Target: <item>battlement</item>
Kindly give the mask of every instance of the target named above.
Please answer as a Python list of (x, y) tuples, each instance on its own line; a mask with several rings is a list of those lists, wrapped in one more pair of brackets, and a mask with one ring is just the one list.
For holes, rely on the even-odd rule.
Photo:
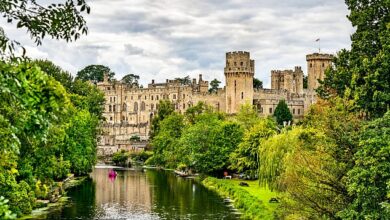
[(235, 51), (231, 52), (227, 52), (226, 55), (226, 59), (242, 58), (246, 58), (249, 59), (250, 55), (250, 53), (246, 51)]
[(314, 60), (331, 60), (335, 57), (331, 54), (326, 54), (316, 53), (312, 53), (314, 54), (310, 54), (306, 55), (306, 59), (307, 61)]

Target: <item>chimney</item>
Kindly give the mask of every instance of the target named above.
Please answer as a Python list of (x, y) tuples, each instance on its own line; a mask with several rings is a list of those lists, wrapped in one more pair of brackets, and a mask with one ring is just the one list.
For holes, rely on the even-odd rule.
[(196, 83), (196, 78), (193, 78), (192, 83), (194, 86)]
[(199, 83), (202, 82), (202, 74), (199, 74)]
[(156, 83), (155, 82), (153, 78), (152, 80), (152, 84)]

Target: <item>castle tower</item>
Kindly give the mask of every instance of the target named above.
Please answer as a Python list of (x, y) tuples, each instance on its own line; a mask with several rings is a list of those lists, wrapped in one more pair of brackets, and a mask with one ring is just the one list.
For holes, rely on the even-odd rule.
[(322, 80), (324, 79), (325, 71), (328, 67), (332, 65), (333, 55), (329, 54), (312, 53), (314, 54), (309, 54), (306, 56), (308, 73), (308, 90), (314, 90), (318, 88), (319, 84), (318, 80)]
[(253, 104), (253, 90), (254, 64), (254, 60), (250, 59), (250, 52), (237, 51), (239, 52), (230, 52), (226, 53), (226, 65), (224, 69), (225, 78), (226, 82), (226, 113), (233, 114), (238, 112), (241, 105), (248, 103), (249, 104)]

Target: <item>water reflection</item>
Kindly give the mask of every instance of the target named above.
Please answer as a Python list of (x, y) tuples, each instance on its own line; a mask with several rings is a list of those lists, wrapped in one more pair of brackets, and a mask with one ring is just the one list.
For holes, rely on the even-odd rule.
[(80, 186), (71, 190), (68, 194), (71, 198), (72, 202), (69, 206), (64, 208), (56, 213), (52, 213), (48, 218), (53, 219), (73, 219), (77, 218), (82, 219), (236, 219), (237, 217), (229, 207), (213, 192), (209, 191), (192, 180), (179, 178), (169, 172), (151, 170), (143, 171), (117, 171), (116, 178), (109, 177), (110, 169), (99, 169), (94, 170), (91, 175), (92, 180), (86, 182)]

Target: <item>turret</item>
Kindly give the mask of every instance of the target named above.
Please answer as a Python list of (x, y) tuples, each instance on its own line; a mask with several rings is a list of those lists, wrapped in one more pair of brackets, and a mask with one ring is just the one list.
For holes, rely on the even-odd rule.
[(224, 69), (226, 84), (226, 112), (232, 114), (237, 113), (242, 105), (246, 103), (253, 104), (253, 83), (254, 71), (255, 67), (254, 64), (254, 60), (250, 59), (250, 52), (237, 51), (239, 52), (230, 52), (226, 53), (226, 65)]
[(332, 65), (333, 55), (329, 54), (312, 53), (314, 54), (309, 54), (306, 56), (308, 73), (308, 90), (314, 90), (318, 88), (319, 84), (318, 80), (323, 80), (325, 76), (325, 71), (328, 67)]

